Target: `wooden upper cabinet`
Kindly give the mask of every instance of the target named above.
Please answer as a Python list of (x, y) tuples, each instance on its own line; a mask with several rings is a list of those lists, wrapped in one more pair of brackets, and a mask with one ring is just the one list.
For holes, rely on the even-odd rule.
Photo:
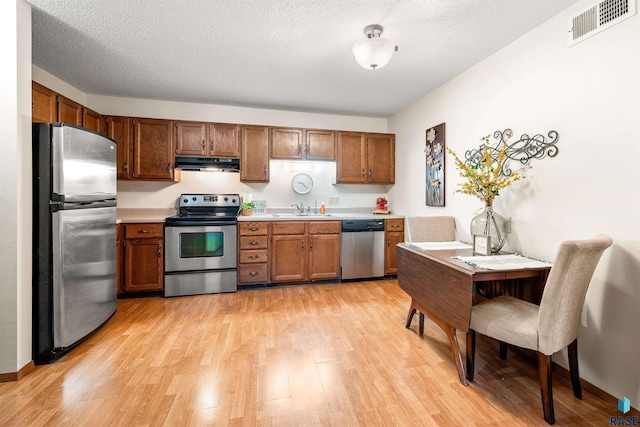
[(201, 157), (207, 154), (208, 127), (206, 123), (194, 122), (175, 122), (176, 132), (176, 147), (175, 151), (177, 155)]
[(338, 132), (336, 182), (339, 183), (367, 183), (367, 178), (366, 172), (367, 166), (367, 134), (356, 132)]
[(336, 161), (336, 132), (331, 130), (306, 130), (305, 134), (306, 158), (310, 160), (321, 160)]
[(287, 128), (275, 128), (271, 128), (271, 159), (283, 159), (287, 160), (294, 159), (303, 159), (305, 154), (305, 150), (303, 138), (303, 129)]
[(240, 157), (241, 165), (240, 180), (244, 182), (269, 182), (269, 128), (262, 126), (240, 126), (241, 155)]
[(173, 122), (169, 120), (156, 119), (134, 118), (133, 135), (133, 178), (147, 180), (174, 180), (174, 173)]
[(107, 136), (116, 141), (117, 165), (117, 179), (122, 180), (127, 180), (132, 178), (133, 164), (133, 151), (132, 147), (133, 135), (133, 119), (129, 117), (123, 117), (109, 116), (107, 123)]
[(215, 123), (209, 123), (209, 154), (214, 157), (235, 158), (240, 158), (240, 144), (239, 127), (237, 124)]
[(57, 121), (67, 123), (78, 126), (83, 126), (83, 109), (82, 105), (76, 102), (61, 95), (57, 95)]
[(176, 130), (176, 155), (182, 156), (236, 158), (240, 157), (239, 126), (235, 124), (217, 123), (187, 122), (175, 122)]
[(55, 92), (33, 81), (32, 82), (32, 122), (54, 122), (57, 120), (56, 97)]
[(393, 184), (395, 179), (395, 136), (391, 134), (384, 134), (348, 132), (338, 132), (337, 167), (337, 173), (336, 182), (341, 183)]
[(298, 159), (315, 160), (324, 160), (335, 161), (336, 157), (336, 132), (329, 130), (307, 130), (292, 128), (274, 128), (271, 129), (271, 158), (275, 159), (294, 160)]
[(367, 151), (367, 182), (375, 184), (393, 184), (395, 181), (395, 136), (392, 134), (374, 134), (368, 134)]
[(83, 127), (106, 135), (106, 130), (104, 121), (102, 115), (86, 107), (83, 107)]

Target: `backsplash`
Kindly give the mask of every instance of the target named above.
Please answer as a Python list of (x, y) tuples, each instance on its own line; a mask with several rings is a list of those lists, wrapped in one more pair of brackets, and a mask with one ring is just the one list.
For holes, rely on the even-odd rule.
[[(383, 185), (335, 184), (336, 168), (335, 162), (305, 161), (285, 161), (271, 160), (270, 165), (270, 183), (241, 183), (239, 173), (219, 172), (182, 171), (181, 182), (176, 183), (141, 181), (118, 181), (118, 208), (174, 208), (181, 193), (237, 193), (242, 196), (250, 194), (253, 200), (267, 200), (267, 208), (288, 208), (294, 203), (302, 203), (306, 206), (313, 206), (316, 200), (318, 207), (323, 200), (328, 208), (357, 208), (370, 207), (374, 210), (376, 198), (387, 194), (392, 186)], [(312, 176), (314, 185), (311, 191), (305, 195), (294, 194), (291, 184), (292, 177), (299, 172), (306, 172)], [(394, 210), (394, 204), (392, 198), (389, 202), (389, 209)], [(337, 197), (338, 203), (329, 203)]]

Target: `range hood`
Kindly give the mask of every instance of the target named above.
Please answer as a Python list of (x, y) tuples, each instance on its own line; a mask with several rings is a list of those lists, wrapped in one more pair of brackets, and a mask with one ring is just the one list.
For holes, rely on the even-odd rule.
[(184, 170), (215, 171), (240, 172), (240, 160), (238, 159), (227, 158), (195, 157), (189, 157), (177, 156), (175, 159), (175, 167)]

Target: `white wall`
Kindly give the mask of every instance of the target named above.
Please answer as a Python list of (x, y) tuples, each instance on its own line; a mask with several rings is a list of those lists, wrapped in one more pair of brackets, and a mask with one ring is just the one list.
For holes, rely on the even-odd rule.
[(4, 58), (0, 72), (0, 127), (2, 133), (0, 165), (0, 373), (15, 373), (31, 361), (31, 213), (32, 209), (31, 192), (31, 15), (30, 6), (23, 0), (0, 2), (0, 25), (2, 40), (0, 44), (0, 57)]
[[(512, 220), (512, 231), (505, 249), (552, 261), (562, 240), (588, 238), (598, 233), (606, 233), (614, 239), (614, 244), (604, 255), (596, 271), (587, 296), (580, 333), (580, 374), (586, 380), (616, 397), (628, 396), (635, 408), (640, 407), (640, 280), (640, 140), (640, 14), (569, 48), (566, 41), (570, 17), (592, 5), (593, 1), (582, 1), (555, 17), (432, 92), (390, 119), (390, 132), (396, 132), (397, 150), (396, 185), (389, 193), (405, 215), (452, 215), (456, 217), (458, 238), (469, 241), (468, 226), (475, 210), (483, 206), (479, 200), (453, 191), (460, 180), (451, 155), (446, 158), (446, 208), (424, 206), (425, 129), (446, 122), (446, 144), (460, 155), (481, 143), (480, 138), (496, 130), (513, 129), (515, 136), (559, 131), (558, 157), (534, 161), (526, 179), (502, 191), (494, 204), (496, 210)], [(555, 359), (566, 367), (566, 360), (563, 354)]]

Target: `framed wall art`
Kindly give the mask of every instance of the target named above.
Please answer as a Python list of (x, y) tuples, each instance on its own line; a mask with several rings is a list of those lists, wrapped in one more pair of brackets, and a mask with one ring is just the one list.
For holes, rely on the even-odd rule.
[(426, 160), (426, 187), (425, 202), (426, 206), (441, 207), (445, 207), (445, 122), (426, 130), (426, 146), (424, 151)]

